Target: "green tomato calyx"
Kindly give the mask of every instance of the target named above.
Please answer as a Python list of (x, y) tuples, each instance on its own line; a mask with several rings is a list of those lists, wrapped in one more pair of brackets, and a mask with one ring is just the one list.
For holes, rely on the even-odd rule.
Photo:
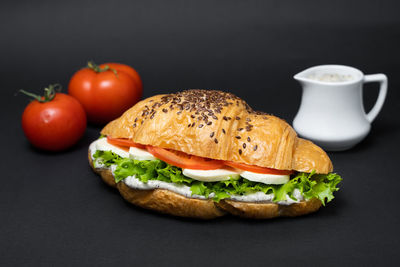
[(96, 72), (97, 73), (99, 73), (107, 71), (112, 71), (117, 77), (117, 70), (109, 67), (110, 66), (106, 65), (102, 68), (98, 65), (92, 61), (89, 61), (87, 65), (88, 68)]
[(26, 91), (21, 89), (19, 92), (31, 97), (41, 103), (43, 103), (48, 102), (53, 100), (56, 94), (56, 93), (61, 91), (62, 87), (60, 84), (50, 84), (48, 87), (44, 88), (44, 95), (42, 96), (32, 93)]

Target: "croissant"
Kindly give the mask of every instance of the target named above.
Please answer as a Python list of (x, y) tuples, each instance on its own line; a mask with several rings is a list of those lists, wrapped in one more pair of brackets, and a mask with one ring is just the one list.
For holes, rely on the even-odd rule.
[[(210, 159), (235, 162), (280, 170), (286, 170), (309, 173), (328, 174), (332, 172), (333, 168), (332, 163), (327, 154), (319, 147), (310, 141), (300, 138), (289, 124), (280, 118), (262, 112), (254, 111), (245, 101), (230, 93), (210, 90), (188, 90), (182, 92), (152, 96), (139, 102), (128, 110), (119, 118), (111, 122), (102, 129), (101, 134), (109, 137), (128, 139), (136, 143), (182, 152), (187, 154)], [(213, 218), (229, 214), (254, 218), (270, 218), (280, 216), (297, 216), (318, 210), (322, 203), (317, 198), (289, 205), (282, 205), (274, 203), (254, 202), (244, 202), (227, 199), (216, 202), (211, 199), (199, 199), (187, 197), (165, 189), (142, 190), (128, 187), (124, 182), (115, 183), (111, 169), (96, 168), (93, 163), (93, 151), (89, 151), (89, 161), (94, 170), (101, 175), (104, 181), (111, 186), (117, 187), (123, 197), (128, 201), (139, 206), (178, 216), (202, 218)]]

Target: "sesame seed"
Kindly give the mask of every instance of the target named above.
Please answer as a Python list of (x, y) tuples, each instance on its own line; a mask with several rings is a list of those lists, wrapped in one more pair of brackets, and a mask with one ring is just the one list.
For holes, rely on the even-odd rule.
[(246, 143), (243, 143), (243, 147), (245, 150), (246, 146)]
[(201, 124), (198, 124), (200, 125), (197, 127), (201, 128), (205, 125)]
[(134, 123), (132, 127), (135, 128), (136, 127), (136, 123)]
[(222, 129), (223, 134), (226, 134), (225, 129)]
[(211, 139), (214, 135), (214, 132), (213, 131), (210, 135)]
[(218, 143), (218, 141), (216, 137), (214, 140), (214, 141), (217, 145)]
[[(177, 115), (181, 114), (184, 109), (190, 112), (189, 116), (194, 120), (197, 116), (199, 121), (203, 119), (205, 121), (202, 127), (206, 125), (212, 125), (212, 122), (207, 120), (211, 119), (218, 120), (217, 114), (223, 114), (226, 110), (226, 108), (235, 104), (239, 105), (243, 105), (247, 112), (255, 114), (258, 114), (251, 109), (243, 100), (232, 94), (219, 91), (205, 90), (186, 90), (186, 91), (165, 95), (161, 97), (159, 101), (149, 100), (140, 112), (142, 113), (140, 118), (147, 119), (147, 116), (150, 116), (150, 119), (154, 118), (156, 111), (159, 109), (166, 113), (170, 110), (178, 109)], [(223, 116), (223, 120), (227, 121), (232, 119), (231, 117)], [(237, 121), (241, 119), (239, 116), (236, 116)], [(190, 127), (194, 127), (193, 122)], [(143, 125), (144, 120), (140, 121)], [(266, 116), (265, 112), (263, 115)], [(224, 130), (226, 135), (225, 128)], [(200, 124), (198, 124), (199, 128)]]
[(242, 150), (240, 148), (239, 151), (238, 151), (240, 155), (242, 154)]
[(257, 150), (258, 146), (256, 144), (253, 149), (255, 152)]
[(249, 136), (247, 139), (248, 142), (251, 142), (251, 140)]
[(237, 136), (234, 138), (241, 139), (241, 137), (239, 136)]

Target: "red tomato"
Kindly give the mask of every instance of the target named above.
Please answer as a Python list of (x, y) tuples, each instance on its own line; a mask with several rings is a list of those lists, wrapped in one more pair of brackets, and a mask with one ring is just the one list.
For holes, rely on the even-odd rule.
[(117, 70), (117, 74), (119, 70), (120, 71), (124, 72), (130, 75), (134, 80), (137, 86), (137, 88), (143, 88), (141, 79), (137, 71), (131, 67), (127, 65), (119, 63), (105, 63), (98, 66), (101, 68), (106, 68), (107, 66), (111, 69), (113, 69)]
[(230, 161), (224, 161), (225, 165), (235, 168), (243, 170), (257, 173), (268, 174), (285, 175), (289, 175), (293, 173), (293, 171), (283, 170), (274, 169), (270, 168), (257, 166), (253, 165), (250, 165), (242, 163), (238, 163)]
[(107, 63), (99, 66), (89, 61), (88, 67), (80, 70), (73, 75), (70, 81), (68, 90), (69, 94), (79, 100), (85, 109), (89, 121), (98, 124), (104, 124), (120, 116), (125, 111), (139, 101), (142, 95), (142, 83), (138, 73), (134, 69), (127, 65), (116, 63)]
[(135, 147), (143, 149), (145, 149), (145, 145), (139, 144), (132, 141), (128, 139), (116, 138), (114, 138), (107, 136), (107, 142), (113, 145), (123, 147)]
[(85, 111), (82, 106), (77, 100), (70, 96), (62, 93), (54, 93), (54, 86), (50, 86), (52, 92), (46, 91), (45, 97), (39, 97), (29, 93), (23, 92), (35, 98), (25, 109), (22, 116), (22, 124), (23, 130), (28, 140), (36, 147), (44, 150), (55, 151), (65, 150), (75, 144), (84, 134), (86, 127), (86, 116)]
[(176, 151), (172, 151), (165, 149), (157, 147), (151, 146), (146, 146), (147, 150), (157, 158), (169, 164), (182, 168), (194, 169), (203, 170), (210, 170), (217, 169), (221, 168), (225, 163), (222, 161), (205, 158), (200, 157), (186, 154), (182, 152)]

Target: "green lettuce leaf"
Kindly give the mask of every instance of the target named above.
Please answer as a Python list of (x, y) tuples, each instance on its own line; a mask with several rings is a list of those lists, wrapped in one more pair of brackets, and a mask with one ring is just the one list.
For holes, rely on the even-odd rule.
[(292, 176), (290, 180), (286, 184), (280, 185), (269, 185), (257, 182), (253, 182), (243, 178), (233, 178), (225, 181), (213, 182), (203, 182), (192, 179), (183, 175), (181, 168), (166, 163), (160, 160), (151, 160), (141, 161), (127, 158), (123, 158), (110, 151), (98, 151), (94, 152), (95, 165), (102, 164), (108, 167), (112, 165), (116, 165), (114, 175), (116, 184), (129, 176), (135, 175), (140, 181), (146, 183), (150, 180), (157, 180), (170, 183), (181, 184), (189, 186), (193, 195), (199, 195), (208, 198), (211, 194), (214, 201), (218, 202), (223, 199), (228, 198), (232, 195), (243, 195), (251, 193), (260, 192), (267, 194), (274, 194), (273, 202), (277, 202), (286, 200), (286, 196), (296, 201), (294, 194), (295, 189), (299, 190), (306, 200), (316, 198), (320, 200), (324, 206), (334, 198), (333, 193), (339, 190), (337, 186), (342, 179), (338, 174), (332, 173), (327, 174), (303, 173), (298, 173)]
[(139, 180), (145, 183), (149, 180), (158, 180), (171, 183), (184, 184), (189, 185), (195, 181), (192, 179), (183, 175), (181, 169), (175, 166), (170, 165), (160, 160), (149, 160), (141, 161), (128, 158), (123, 158), (110, 151), (103, 151), (97, 150), (93, 156), (95, 160), (95, 166), (99, 164), (103, 164), (108, 167), (112, 165), (117, 165), (114, 172), (115, 182), (117, 183), (129, 176), (135, 175)]
[(122, 158), (116, 154), (110, 151), (104, 151), (98, 150), (94, 153), (93, 158), (95, 159), (94, 162), (94, 166), (97, 167), (98, 165), (102, 165), (102, 164), (108, 167), (114, 164), (118, 164), (116, 163), (123, 159)]

